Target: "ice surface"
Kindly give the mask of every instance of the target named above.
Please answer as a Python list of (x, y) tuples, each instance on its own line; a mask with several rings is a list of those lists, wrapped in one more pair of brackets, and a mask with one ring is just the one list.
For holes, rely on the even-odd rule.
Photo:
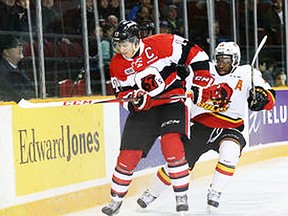
[[(288, 157), (284, 158), (278, 158), (264, 161), (250, 165), (237, 168), (234, 176), (222, 195), (220, 204), (218, 209), (208, 213), (206, 209), (206, 198), (207, 190), (212, 179), (212, 175), (192, 180), (189, 189), (189, 210), (185, 216), (200, 216), (204, 215), (229, 216), (288, 216)], [(127, 198), (124, 201), (118, 216), (174, 216), (181, 215), (175, 211), (175, 199), (171, 187), (162, 194), (149, 206), (145, 209), (140, 209), (136, 202), (137, 196)], [(65, 215), (68, 216), (89, 216), (102, 215), (101, 210), (102, 206), (79, 212)]]

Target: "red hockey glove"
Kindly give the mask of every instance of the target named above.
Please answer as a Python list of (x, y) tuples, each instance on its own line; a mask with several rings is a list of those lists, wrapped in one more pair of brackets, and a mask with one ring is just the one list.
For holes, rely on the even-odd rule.
[(195, 72), (194, 74), (193, 81), (193, 85), (196, 85), (201, 87), (205, 87), (209, 86), (213, 84), (215, 79), (211, 76), (209, 72), (205, 73), (207, 72), (200, 73), (202, 72)]
[(132, 94), (132, 104), (134, 105), (134, 109), (135, 111), (148, 110), (151, 108), (152, 104), (151, 96), (148, 95), (144, 90), (138, 89), (139, 90), (134, 90)]

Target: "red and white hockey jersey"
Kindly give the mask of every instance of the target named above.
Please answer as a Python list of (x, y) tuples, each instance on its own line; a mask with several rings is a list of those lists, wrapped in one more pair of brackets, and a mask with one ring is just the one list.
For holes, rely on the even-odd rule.
[[(249, 91), (252, 87), (251, 80), (251, 65), (245, 65), (239, 66), (231, 73), (221, 76), (217, 72), (214, 64), (210, 62), (210, 71), (211, 75), (215, 78), (214, 84), (227, 83), (233, 90), (229, 107), (226, 111), (222, 112), (210, 112), (214, 109), (209, 105), (206, 110), (204, 105), (197, 104), (201, 106), (201, 107), (193, 105), (191, 111), (191, 116), (194, 121), (199, 122), (209, 127), (226, 128), (236, 128), (241, 126), (244, 124), (245, 114), (247, 113), (248, 105), (247, 100), (249, 96)], [(255, 86), (260, 86), (267, 90), (268, 89), (272, 89), (270, 85), (263, 79), (260, 71), (254, 69), (253, 81)], [(269, 103), (263, 108), (269, 110), (274, 106), (275, 100), (273, 95), (270, 91), (266, 91), (268, 92)]]
[[(117, 98), (125, 98), (129, 97), (132, 91), (139, 88), (145, 90), (151, 97), (179, 94), (184, 94), (185, 92), (181, 79), (177, 74), (176, 67), (177, 64), (188, 65), (195, 62), (208, 61), (209, 57), (201, 48), (192, 42), (179, 36), (170, 34), (155, 34), (140, 41), (140, 45), (139, 54), (132, 59), (126, 59), (120, 54), (116, 54), (112, 59), (110, 65), (110, 73), (112, 85)], [(153, 106), (171, 102), (171, 100), (153, 100)], [(206, 68), (199, 67), (199, 71), (209, 73), (208, 63)], [(124, 107), (128, 106), (124, 103)]]

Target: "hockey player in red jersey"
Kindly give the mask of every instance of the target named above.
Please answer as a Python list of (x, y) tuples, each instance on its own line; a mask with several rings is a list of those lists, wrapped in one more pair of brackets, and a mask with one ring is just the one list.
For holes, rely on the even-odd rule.
[[(201, 48), (192, 42), (179, 36), (170, 34), (159, 34), (140, 39), (138, 24), (132, 21), (125, 20), (120, 22), (112, 37), (112, 46), (117, 53), (111, 60), (110, 68), (111, 82), (117, 98), (130, 98), (130, 102), (123, 102), (123, 106), (130, 111), (122, 135), (120, 151), (112, 178), (111, 192), (110, 193), (112, 201), (106, 206), (102, 208), (102, 212), (107, 215), (112, 215), (118, 212), (132, 180), (134, 170), (141, 158), (147, 155), (157, 137), (161, 136), (161, 149), (164, 157), (167, 163), (167, 173), (172, 179), (171, 183), (175, 192), (176, 200), (176, 212), (183, 212), (188, 211), (187, 193), (189, 182), (189, 170), (187, 162), (185, 158), (183, 144), (180, 138), (181, 136), (188, 136), (190, 127), (189, 128), (190, 113), (185, 103), (189, 100), (177, 99), (166, 99), (171, 95), (185, 94), (185, 90), (183, 87), (183, 82), (177, 73), (176, 68), (180, 65), (190, 65), (194, 70), (196, 75), (194, 79), (197, 84), (201, 86), (207, 86), (214, 81), (209, 72), (209, 57)], [(165, 97), (165, 99), (159, 100), (159, 97)]]
[[(229, 182), (233, 175), (243, 148), (246, 144), (243, 134), (245, 114), (248, 108), (253, 111), (270, 110), (274, 106), (275, 100), (275, 92), (268, 83), (264, 81), (260, 71), (254, 69), (253, 81), (255, 85), (255, 98), (253, 95), (251, 80), (251, 65), (246, 65), (238, 66), (240, 62), (240, 50), (237, 44), (233, 42), (222, 42), (216, 47), (215, 54), (215, 64), (210, 61), (210, 73), (215, 78), (214, 85), (202, 90), (204, 94), (209, 95), (209, 100), (202, 102), (198, 102), (191, 110), (192, 123), (190, 140), (185, 137), (181, 137), (184, 144), (185, 154), (191, 171), (201, 155), (210, 150), (218, 151), (219, 155), (218, 161), (215, 169), (214, 176), (207, 195), (207, 204), (209, 208), (213, 207), (218, 207), (221, 195), (225, 187)], [(137, 201), (142, 208), (145, 208), (158, 197), (163, 190), (167, 188), (171, 183), (165, 167), (160, 168), (151, 183), (149, 187), (140, 197)], [(187, 81), (187, 84), (193, 82)]]

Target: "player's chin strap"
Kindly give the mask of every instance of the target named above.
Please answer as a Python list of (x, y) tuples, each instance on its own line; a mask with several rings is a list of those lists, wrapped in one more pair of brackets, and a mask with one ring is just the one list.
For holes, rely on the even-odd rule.
[[(61, 107), (79, 105), (89, 105), (107, 103), (114, 103), (127, 102), (131, 102), (137, 100), (137, 98), (115, 98), (111, 99), (106, 99), (102, 100), (96, 99), (91, 99), (64, 101), (60, 101), (41, 103), (34, 103), (27, 101), (23, 99), (26, 103), (18, 103), (19, 106), (23, 108), (38, 108), (57, 107)], [(169, 95), (157, 96), (153, 97), (152, 100), (168, 100), (183, 99), (190, 98), (194, 97), (192, 92), (187, 92), (184, 94), (173, 94)]]

